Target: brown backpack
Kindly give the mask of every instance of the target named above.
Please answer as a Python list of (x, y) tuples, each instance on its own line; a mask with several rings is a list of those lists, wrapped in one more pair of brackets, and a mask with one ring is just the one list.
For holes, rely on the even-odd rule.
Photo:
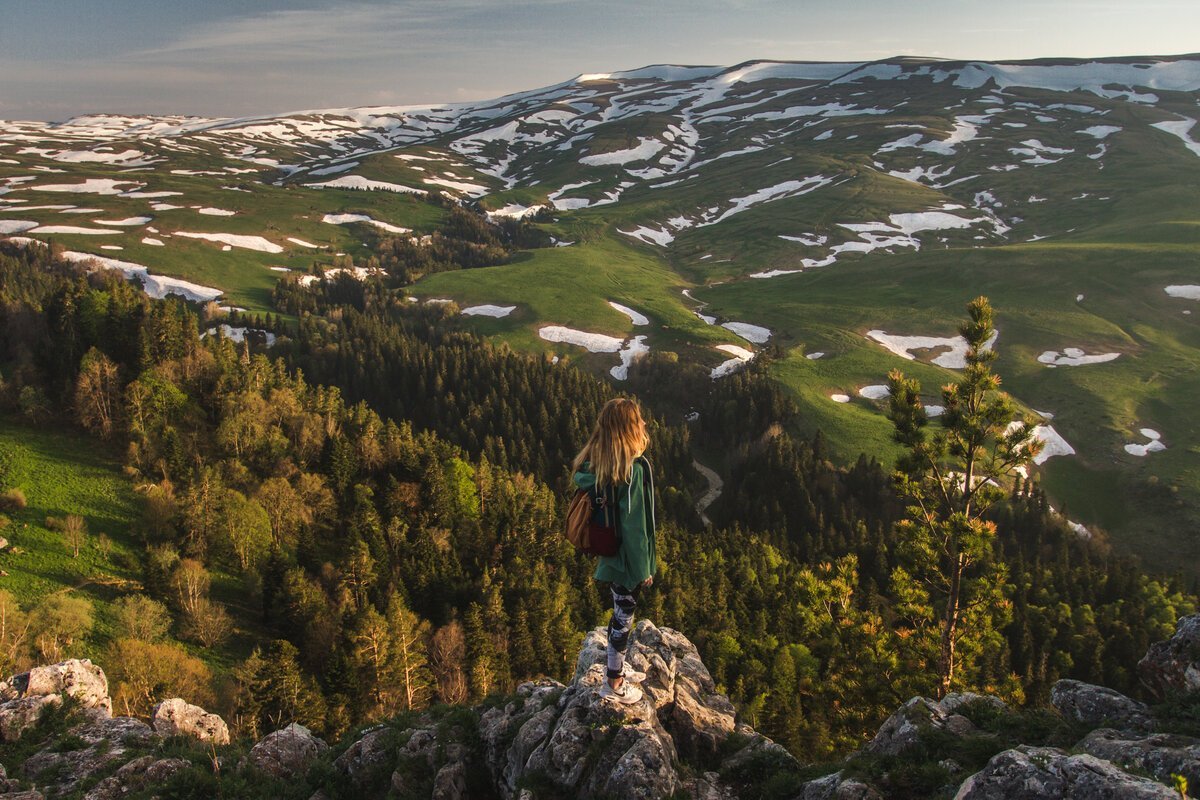
[(619, 531), (619, 509), (615, 489), (611, 488), (599, 495), (589, 489), (577, 489), (569, 503), (566, 517), (565, 536), (577, 549), (588, 555), (601, 556), (612, 556), (618, 554), (621, 541)]

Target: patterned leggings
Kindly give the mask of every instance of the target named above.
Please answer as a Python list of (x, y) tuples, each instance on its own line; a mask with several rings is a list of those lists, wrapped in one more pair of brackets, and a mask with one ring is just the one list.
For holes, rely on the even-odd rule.
[(640, 586), (630, 590), (613, 582), (611, 589), (614, 606), (613, 613), (608, 628), (607, 665), (607, 677), (611, 680), (621, 676), (635, 609)]

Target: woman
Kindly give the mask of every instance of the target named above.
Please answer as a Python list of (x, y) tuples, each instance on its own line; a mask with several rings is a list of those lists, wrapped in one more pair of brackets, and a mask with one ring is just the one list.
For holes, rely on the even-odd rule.
[(613, 614), (608, 628), (607, 675), (600, 694), (623, 704), (638, 703), (643, 693), (636, 684), (644, 680), (645, 674), (634, 669), (624, 660), (639, 590), (651, 586), (656, 568), (656, 553), (653, 482), (650, 464), (643, 454), (649, 442), (646, 426), (638, 406), (632, 399), (619, 398), (609, 401), (602, 409), (593, 433), (574, 461), (574, 482), (579, 488), (603, 492), (615, 487), (618, 500), (618, 532), (621, 538), (619, 553), (610, 557), (601, 557), (594, 578), (609, 582), (614, 604)]

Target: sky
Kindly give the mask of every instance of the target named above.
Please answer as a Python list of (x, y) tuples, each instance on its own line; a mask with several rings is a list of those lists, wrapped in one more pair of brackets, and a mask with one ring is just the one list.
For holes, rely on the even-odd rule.
[(659, 63), (731, 65), (749, 60), (864, 61), (903, 55), (979, 60), (1179, 54), (1200, 51), (1200, 2), (1193, 0), (821, 0), (350, 0), (0, 0), (0, 119), (60, 120), (86, 113), (179, 114), (219, 117), (271, 114), (304, 109), (376, 105), (425, 105), (483, 99), (557, 83), (583, 73), (608, 72)]

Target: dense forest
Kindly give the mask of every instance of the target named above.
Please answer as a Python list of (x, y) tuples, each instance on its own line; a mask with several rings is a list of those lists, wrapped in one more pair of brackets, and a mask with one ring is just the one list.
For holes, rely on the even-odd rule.
[[(239, 730), (253, 735), (295, 719), (326, 735), (430, 703), (478, 701), (538, 675), (569, 677), (582, 632), (605, 621), (608, 613), (589, 560), (575, 553), (559, 533), (567, 463), (614, 387), (580, 369), (495, 345), (470, 332), (452, 309), (407, 303), (394, 263), (417, 264), (408, 243), (385, 239), (377, 250), (394, 275), (359, 282), (344, 276), (305, 287), (285, 279), (275, 293), (281, 317), (221, 321), (273, 329), (280, 338), (271, 350), (206, 334), (213, 311), (175, 299), (151, 300), (121, 275), (62, 262), (53, 248), (0, 244), (0, 399), (4, 412), (44, 425), (72, 425), (118, 449), (140, 496), (141, 585), (121, 599), (101, 641), (118, 706), (144, 714), (157, 697), (181, 694), (218, 709)], [(660, 471), (659, 577), (638, 612), (686, 633), (747, 720), (806, 759), (822, 759), (858, 746), (901, 701), (936, 690), (936, 670), (914, 633), (932, 614), (928, 601), (896, 580), (907, 559), (901, 536), (906, 504), (888, 466), (863, 455), (853, 466), (832, 464), (821, 439), (799, 439), (795, 405), (769, 377), (766, 358), (719, 382), (669, 356), (654, 356), (635, 366), (628, 385), (653, 414), (651, 455)], [(1072, 533), (1033, 481), (1019, 480), (990, 513), (995, 625), (972, 640), (954, 684), (1037, 704), (1060, 676), (1136, 691), (1134, 666), (1149, 642), (1169, 635), (1177, 616), (1195, 610), (1194, 587), (1145, 576), (1134, 562)], [(67, 653), (88, 634), (89, 614), (79, 607), (46, 614), (40, 599), (0, 593), (0, 653), (5, 671)], [(416, 271), (494, 263), (514, 241), (453, 213), (441, 246)], [(698, 447), (725, 454), (726, 490), (703, 528), (692, 504), (699, 480), (689, 465)], [(256, 644), (228, 665), (198, 657), (195, 645), (226, 654), (248, 637)], [(214, 581), (234, 581), (245, 602), (235, 608), (214, 596)], [(3, 496), (10, 513), (21, 504), (15, 489)], [(676, 424), (693, 407), (699, 419)]]

